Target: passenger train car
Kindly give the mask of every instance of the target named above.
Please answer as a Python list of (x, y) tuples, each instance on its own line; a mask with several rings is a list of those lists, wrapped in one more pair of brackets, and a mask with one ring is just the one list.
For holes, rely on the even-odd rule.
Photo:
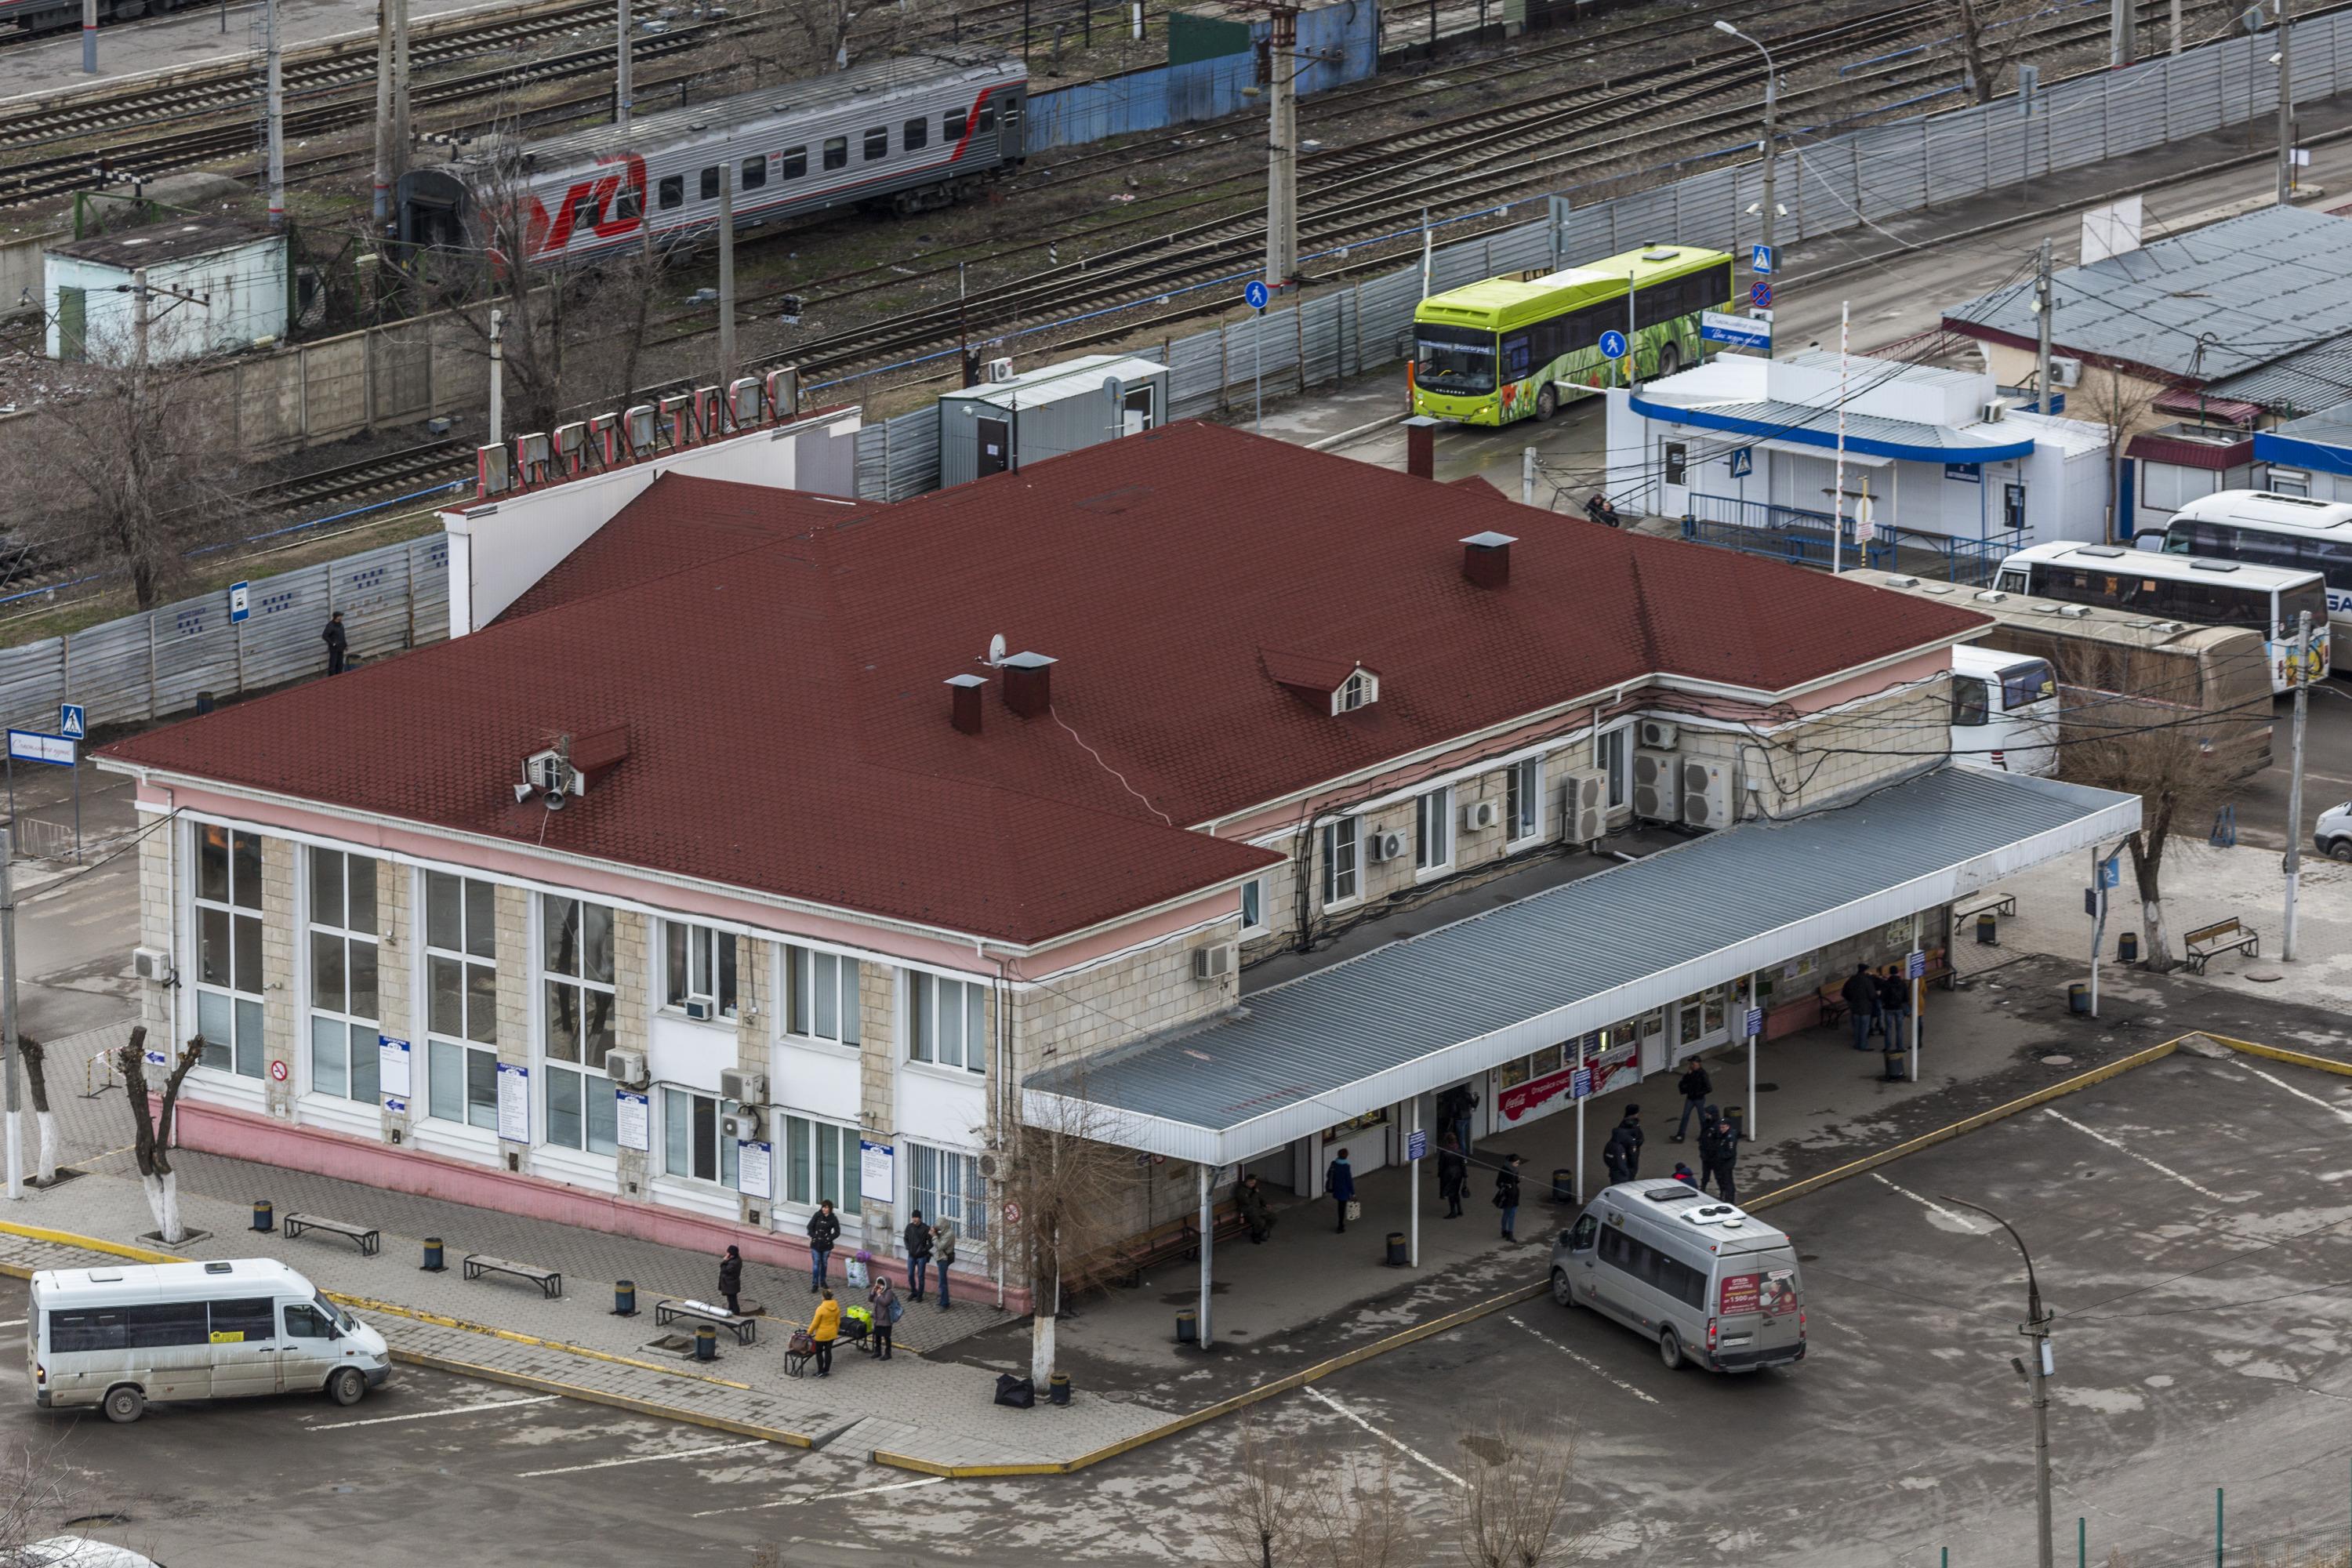
[[(923, 53), (867, 61), (835, 74), (634, 119), (625, 132), (610, 126), (502, 149), (404, 175), (397, 192), (400, 237), (413, 246), (460, 247), (497, 243), (494, 237), (526, 235), (530, 257), (541, 263), (574, 260), (642, 247), (649, 226), (655, 242), (667, 244), (712, 232), (719, 217), (722, 166), (734, 167), (733, 214), (738, 227), (842, 207), (886, 202), (901, 215), (948, 205), (1023, 162), (1027, 79), (1022, 61), (978, 49), (934, 48)], [(485, 222), (490, 206), (527, 203), (522, 224)]]

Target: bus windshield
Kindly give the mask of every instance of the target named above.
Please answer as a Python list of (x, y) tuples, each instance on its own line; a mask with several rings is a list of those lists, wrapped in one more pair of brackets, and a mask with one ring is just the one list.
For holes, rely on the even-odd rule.
[(2057, 697), (2057, 686), (2053, 671), (2047, 662), (2036, 659), (2003, 667), (2000, 672), (2002, 688), (2004, 711), (2011, 711)]
[(1488, 395), (1496, 390), (1496, 334), (1484, 330), (1423, 324), (1417, 327), (1415, 385), (1431, 391), (1459, 395)]
[(2306, 613), (2311, 615), (2315, 644), (2318, 634), (2325, 632), (2328, 625), (2328, 609), (2325, 586), (2322, 583), (2312, 583), (2292, 589), (2283, 590), (2280, 595), (2280, 628), (2283, 635), (2292, 637), (2297, 631), (2299, 615)]

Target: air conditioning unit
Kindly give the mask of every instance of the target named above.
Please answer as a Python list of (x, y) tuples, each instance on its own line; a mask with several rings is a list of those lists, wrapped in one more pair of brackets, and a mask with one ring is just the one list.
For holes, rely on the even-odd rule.
[(1013, 361), (1008, 357), (999, 357), (985, 362), (984, 379), (990, 383), (1006, 383), (1014, 379)]
[(650, 1080), (646, 1059), (642, 1053), (614, 1048), (607, 1052), (604, 1070), (614, 1082), (624, 1087), (644, 1088)]
[(1212, 980), (1233, 973), (1236, 956), (1236, 943), (1218, 943), (1193, 950), (1192, 957), (1192, 973), (1195, 980)]
[(1996, 398), (1980, 406), (1979, 422), (1986, 424), (1995, 424), (2003, 420), (2009, 405), (2006, 400)]
[(1480, 801), (1465, 805), (1462, 816), (1464, 830), (1469, 832), (1483, 831), (1494, 827), (1499, 820), (1499, 810), (1493, 801)]
[(2073, 388), (2080, 384), (2084, 363), (2080, 358), (2065, 356), (2053, 356), (2051, 363), (2051, 380), (2056, 387)]
[(164, 951), (142, 946), (135, 949), (132, 957), (135, 974), (139, 979), (164, 985), (172, 984), (174, 978), (169, 954)]
[(764, 1105), (769, 1100), (769, 1086), (767, 1075), (760, 1072), (730, 1069), (721, 1071), (719, 1082), (720, 1097), (741, 1105), (751, 1106)]
[(1571, 780), (1568, 791), (1568, 805), (1573, 816), (1575, 842), (1593, 843), (1604, 837), (1606, 830), (1606, 784), (1602, 776), (1592, 774)]
[(1368, 858), (1376, 863), (1400, 858), (1405, 851), (1405, 841), (1402, 834), (1391, 831), (1384, 833), (1375, 832), (1369, 835), (1367, 840)]
[(722, 1137), (740, 1142), (759, 1142), (761, 1137), (761, 1121), (757, 1112), (750, 1110), (740, 1110), (725, 1114), (720, 1119), (720, 1132)]
[(1685, 761), (1680, 767), (1681, 820), (1691, 826), (1709, 829), (1727, 827), (1732, 825), (1732, 777), (1730, 766), (1721, 762)]
[(688, 1019), (698, 1021), (708, 1021), (713, 1018), (716, 1013), (715, 1004), (710, 998), (698, 997), (689, 997), (684, 1004), (685, 1014)]
[(1677, 726), (1669, 721), (1643, 720), (1637, 723), (1636, 743), (1639, 748), (1669, 752), (1676, 748)]
[(1676, 757), (1669, 752), (1636, 750), (1633, 760), (1633, 814), (1637, 818), (1659, 822), (1675, 822), (1683, 819), (1682, 774)]
[(984, 1152), (977, 1156), (978, 1173), (983, 1181), (993, 1181), (997, 1179), (1001, 1169), (1001, 1163), (997, 1154), (992, 1152)]

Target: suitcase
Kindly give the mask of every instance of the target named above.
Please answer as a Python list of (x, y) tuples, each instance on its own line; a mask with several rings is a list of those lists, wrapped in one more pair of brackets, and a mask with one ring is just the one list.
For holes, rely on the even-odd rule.
[(994, 1404), (1024, 1409), (1034, 1407), (1035, 1396), (1033, 1379), (1003, 1373), (998, 1378)]

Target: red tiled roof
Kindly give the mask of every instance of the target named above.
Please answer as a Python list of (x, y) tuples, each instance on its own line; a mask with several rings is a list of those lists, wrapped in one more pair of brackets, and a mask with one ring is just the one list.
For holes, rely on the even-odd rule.
[[(672, 476), (659, 481), (570, 558), (521, 605), (483, 632), (124, 741), (108, 753), (133, 763), (493, 837), (545, 842), (549, 848), (1015, 942), (1039, 942), (1247, 874), (1276, 856), (1182, 828), (1654, 671), (1766, 690), (1784, 689), (1974, 628), (1982, 616), (1803, 571), (1543, 515), (1506, 500), (1207, 425), (1177, 425), (931, 495), (808, 527), (806, 497)], [(630, 755), (560, 816), (511, 801), (520, 760), (561, 731), (583, 735), (626, 724)], [(1260, 648), (1340, 649), (1382, 675), (1379, 702), (1334, 721), (1266, 678)], [(1010, 712), (982, 657), (992, 637), (1054, 658), (1052, 712), (1025, 721)], [(1476, 588), (1461, 577), (1459, 538), (1487, 526), (1519, 535), (1507, 590)], [(943, 680), (968, 671), (992, 676), (982, 736), (953, 730)]]

